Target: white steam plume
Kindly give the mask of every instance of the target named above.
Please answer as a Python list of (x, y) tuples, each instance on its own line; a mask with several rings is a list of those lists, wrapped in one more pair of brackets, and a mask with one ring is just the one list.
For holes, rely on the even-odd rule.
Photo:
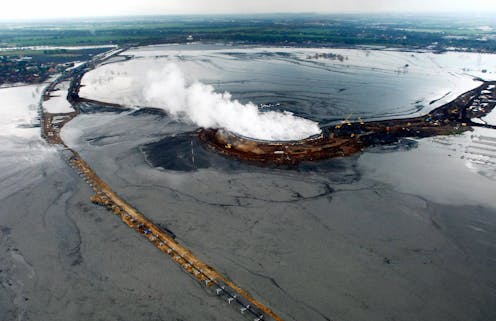
[(199, 82), (188, 83), (177, 65), (169, 63), (160, 71), (150, 71), (143, 89), (143, 97), (148, 105), (161, 108), (173, 115), (193, 122), (201, 127), (210, 128), (223, 128), (241, 135), (252, 138), (266, 140), (298, 140), (321, 132), (318, 124), (312, 121), (295, 116), (289, 112), (278, 112), (274, 111), (264, 112), (260, 111), (254, 103), (242, 104), (237, 100), (233, 100), (229, 93), (215, 93), (213, 87)]

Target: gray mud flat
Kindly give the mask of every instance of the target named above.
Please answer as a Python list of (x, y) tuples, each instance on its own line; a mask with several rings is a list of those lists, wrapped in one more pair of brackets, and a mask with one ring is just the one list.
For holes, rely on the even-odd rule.
[[(164, 116), (145, 114), (133, 115), (107, 113), (78, 116), (63, 129), (64, 140), (78, 151), (96, 171), (120, 195), (157, 223), (162, 224), (174, 232), (179, 242), (272, 308), (286, 320), (490, 320), (496, 318), (495, 249), (496, 205), (487, 195), (496, 184), (491, 178), (473, 173), (459, 173), (470, 187), (479, 186), (481, 193), (471, 190), (458, 202), (451, 202), (442, 192), (436, 193), (434, 176), (423, 191), (394, 183), (399, 176), (417, 188), (416, 173), (404, 170), (410, 162), (414, 164), (423, 159), (436, 161), (428, 166), (449, 166), (449, 158), (460, 142), (450, 143), (449, 152), (442, 150), (443, 159), (429, 158), (436, 153), (423, 147), (433, 145), (425, 139), (406, 148), (377, 149), (359, 156), (303, 165), (296, 169), (254, 167), (223, 158), (203, 150), (185, 134), (193, 130)], [(143, 265), (135, 261), (125, 261), (129, 269), (137, 268), (148, 278), (159, 267), (155, 280), (162, 282), (180, 282), (185, 286), (172, 294), (178, 314), (186, 313), (189, 319), (212, 319), (204, 314), (230, 310), (202, 294), (189, 279), (157, 252), (139, 253), (141, 259), (156, 263)], [(117, 243), (126, 238), (125, 247), (150, 248), (148, 244), (122, 227), (123, 232), (114, 237)], [(105, 216), (108, 223), (88, 224), (88, 230), (108, 229), (117, 219)], [(100, 246), (92, 254), (102, 258), (101, 252), (111, 251)], [(390, 166), (396, 174), (382, 175), (385, 166)], [(147, 301), (150, 308), (159, 303), (165, 308), (171, 306), (157, 301)], [(194, 155), (203, 162), (196, 167)], [(418, 176), (436, 175), (434, 170)], [(115, 271), (104, 270), (113, 278)], [(209, 302), (197, 307), (198, 300)], [(243, 319), (235, 315), (228, 320)], [(397, 158), (402, 162), (390, 165)], [(155, 312), (168, 321), (162, 312)], [(456, 187), (447, 186), (448, 191)]]
[[(297, 168), (262, 168), (233, 161), (212, 153), (199, 144), (192, 133), (196, 128), (179, 123), (160, 113), (136, 112), (92, 108), (67, 124), (62, 131), (64, 141), (79, 152), (112, 189), (153, 220), (173, 231), (178, 240), (198, 256), (272, 308), (286, 320), (382, 321), (387, 320), (467, 321), (496, 319), (496, 239), (496, 182), (496, 151), (492, 148), (496, 134), (488, 129), (463, 135), (410, 142), (373, 149), (352, 157), (302, 165)], [(240, 314), (214, 296), (210, 295), (161, 252), (102, 208), (90, 203), (91, 190), (62, 160), (56, 150), (40, 141), (37, 128), (29, 122), (13, 129), (4, 121), (0, 125), (12, 131), (12, 137), (3, 129), (0, 136), (0, 321), (134, 320), (245, 320)], [(26, 101), (27, 112), (34, 114), (36, 106)]]
[(2, 200), (0, 206), (0, 321), (29, 320), (225, 320), (233, 320), (239, 315), (216, 298), (212, 297), (182, 272), (178, 266), (105, 210), (89, 202), (90, 188), (60, 159), (56, 159), (39, 170), (45, 174), (38, 182)]

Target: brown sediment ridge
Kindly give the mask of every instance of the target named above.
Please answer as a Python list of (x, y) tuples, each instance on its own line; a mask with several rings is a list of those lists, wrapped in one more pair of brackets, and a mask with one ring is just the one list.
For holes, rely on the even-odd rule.
[(363, 151), (367, 146), (396, 143), (399, 139), (408, 137), (419, 138), (460, 133), (471, 130), (473, 126), (496, 128), (492, 125), (475, 123), (471, 119), (483, 117), (493, 110), (496, 104), (496, 81), (485, 81), (478, 87), (462, 94), (452, 101), (432, 110), (428, 115), (410, 118), (363, 122), (359, 116), (356, 123), (349, 120), (350, 116), (338, 125), (322, 128), (322, 134), (297, 141), (276, 142), (272, 141), (263, 141), (242, 137), (222, 129), (200, 129), (199, 134), (199, 139), (212, 149), (223, 155), (246, 161), (262, 164), (293, 165), (303, 161), (313, 161), (348, 156)]
[[(79, 99), (78, 92), (80, 81), (86, 69), (59, 78), (49, 85), (43, 93), (39, 108), (42, 134), (48, 143), (60, 146), (62, 154), (70, 166), (85, 180), (95, 193), (90, 199), (94, 203), (103, 206), (116, 215), (129, 227), (142, 235), (157, 247), (161, 251), (169, 255), (171, 259), (181, 266), (185, 272), (201, 283), (205, 288), (239, 310), (241, 314), (254, 321), (272, 320), (277, 321), (284, 320), (271, 309), (253, 297), (246, 291), (197, 257), (187, 248), (175, 240), (175, 235), (170, 231), (157, 225), (115, 193), (107, 183), (100, 178), (97, 174), (79, 154), (64, 143), (60, 135), (61, 128), (80, 113), (79, 102), (94, 102)], [(44, 113), (42, 102), (50, 99), (51, 93), (55, 87), (56, 83), (72, 77), (71, 87), (67, 98), (72, 104), (75, 111), (71, 113), (59, 114)], [(93, 67), (102, 60), (91, 62)]]

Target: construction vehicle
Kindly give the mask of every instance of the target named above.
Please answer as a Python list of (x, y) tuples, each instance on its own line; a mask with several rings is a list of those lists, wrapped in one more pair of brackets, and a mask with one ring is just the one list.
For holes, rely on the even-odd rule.
[(336, 125), (335, 129), (339, 129), (341, 128), (343, 124), (351, 125), (351, 122), (349, 120), (353, 114), (354, 113), (350, 113), (342, 122), (341, 124)]

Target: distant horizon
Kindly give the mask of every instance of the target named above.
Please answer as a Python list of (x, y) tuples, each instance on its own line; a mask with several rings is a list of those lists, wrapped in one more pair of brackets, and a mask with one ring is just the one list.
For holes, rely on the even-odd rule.
[[(490, 12), (478, 13), (475, 15), (468, 16), (459, 12), (366, 12), (312, 12), (271, 12), (249, 13), (195, 13), (173, 14), (156, 14), (158, 13), (140, 14), (104, 15), (86, 16), (52, 17), (26, 18), (0, 18), (0, 24), (7, 23), (39, 23), (81, 21), (83, 20), (98, 21), (109, 19), (110, 20), (127, 20), (171, 18), (212, 17), (237, 17), (241, 18), (258, 17), (283, 16), (315, 16), (330, 17), (334, 16), (338, 17), (349, 16), (364, 16), (382, 18), (460, 18), (464, 20), (473, 20), (479, 18), (493, 18), (496, 12)], [(492, 23), (496, 26), (496, 19), (493, 19)]]
[(19, 0), (4, 5), (0, 14), (0, 21), (4, 22), (15, 21), (48, 20), (83, 18), (91, 19), (96, 18), (140, 17), (153, 16), (195, 16), (289, 14), (359, 15), (391, 14), (454, 15), (478, 15), (485, 16), (496, 12), (496, 2), (492, 0), (473, 0), (469, 2), (465, 0), (412, 0), (407, 2), (392, 0), (378, 0), (374, 1), (360, 0), (349, 0), (345, 2), (334, 0), (310, 0), (306, 1), (296, 0), (218, 0), (207, 5), (203, 0), (143, 0), (139, 2), (128, 0), (87, 0), (75, 10), (68, 7), (66, 0), (47, 0), (43, 1), (25, 0)]

